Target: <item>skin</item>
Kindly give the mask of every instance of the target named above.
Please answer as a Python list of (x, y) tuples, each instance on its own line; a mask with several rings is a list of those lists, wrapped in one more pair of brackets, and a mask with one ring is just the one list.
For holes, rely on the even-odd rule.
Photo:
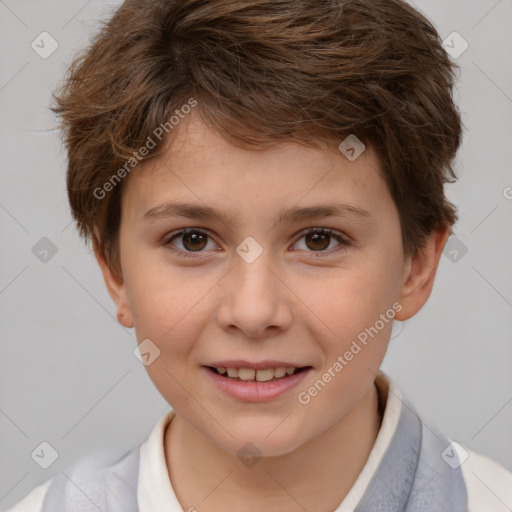
[[(423, 249), (413, 256), (404, 256), (398, 212), (379, 171), (379, 161), (369, 146), (353, 163), (334, 150), (309, 148), (289, 141), (266, 151), (251, 151), (234, 147), (204, 125), (193, 113), (176, 128), (163, 156), (142, 164), (127, 178), (123, 192), (120, 237), (121, 277), (110, 269), (97, 248), (96, 255), (122, 325), (136, 328), (138, 342), (148, 338), (161, 350), (160, 356), (146, 368), (152, 381), (177, 414), (165, 432), (164, 445), (171, 483), (184, 510), (211, 512), (237, 509), (247, 511), (332, 511), (340, 504), (363, 468), (381, 426), (374, 380), (391, 337), (391, 321), (306, 405), (299, 402), (298, 394), (308, 389), (349, 348), (353, 340), (397, 302), (402, 306), (395, 318), (402, 321), (416, 314), (430, 295), (441, 252), (449, 234), (448, 226), (432, 232)], [(249, 403), (230, 397), (215, 387), (201, 366), (223, 359), (282, 360), (314, 368), (297, 387), (270, 401)], [(370, 213), (369, 217), (350, 215), (277, 223), (275, 219), (281, 209), (346, 202)], [(145, 212), (169, 201), (184, 201), (225, 211), (233, 216), (225, 221), (164, 216), (144, 220)], [(263, 252), (253, 263), (246, 263), (235, 249), (249, 235), (261, 245)], [(253, 467), (244, 466), (236, 454), (248, 441), (255, 445), (263, 456)], [(345, 243), (327, 235), (324, 245), (303, 232), (310, 228), (327, 228), (345, 238)], [(180, 229), (194, 227), (209, 234), (199, 246), (184, 235), (170, 240)]]

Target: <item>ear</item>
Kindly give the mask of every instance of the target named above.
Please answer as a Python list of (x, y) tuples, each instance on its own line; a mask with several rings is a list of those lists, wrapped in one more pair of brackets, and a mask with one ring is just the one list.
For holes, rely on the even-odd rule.
[(400, 321), (404, 321), (413, 316), (423, 307), (431, 293), (440, 258), (444, 247), (451, 231), (449, 225), (444, 225), (437, 228), (431, 232), (422, 248), (413, 256), (406, 260), (404, 268), (404, 276), (400, 294), (399, 301), (402, 306), (402, 310), (396, 314), (395, 318)]
[(108, 265), (103, 254), (95, 240), (93, 240), (94, 253), (101, 270), (109, 295), (115, 303), (117, 308), (117, 318), (119, 323), (125, 327), (129, 328), (134, 327), (133, 317), (127, 300), (126, 288), (122, 277)]

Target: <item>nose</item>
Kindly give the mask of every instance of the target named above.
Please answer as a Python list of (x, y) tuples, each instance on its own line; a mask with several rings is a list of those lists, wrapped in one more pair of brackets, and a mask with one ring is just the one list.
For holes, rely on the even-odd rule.
[(249, 263), (239, 256), (235, 261), (231, 270), (221, 284), (222, 296), (221, 303), (218, 313), (218, 321), (222, 329), (230, 331), (239, 330), (246, 338), (263, 338), (281, 333), (289, 328), (292, 320), (292, 315), (290, 299), (291, 292), (286, 285), (283, 273), (267, 256), (266, 251), (261, 254), (255, 261)]

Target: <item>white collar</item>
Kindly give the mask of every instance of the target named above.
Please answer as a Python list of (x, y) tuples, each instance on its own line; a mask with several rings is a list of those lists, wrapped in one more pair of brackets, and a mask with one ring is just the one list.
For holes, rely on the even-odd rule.
[[(140, 512), (153, 512), (157, 510), (165, 510), (169, 512), (182, 512), (183, 510), (177, 499), (168, 474), (164, 448), (164, 434), (167, 426), (176, 413), (171, 409), (162, 416), (153, 428), (147, 440), (141, 445), (140, 454), (139, 476), (137, 493)], [(375, 381), (380, 397), (386, 404), (380, 429), (367, 461), (354, 485), (335, 512), (352, 512), (361, 499), (372, 477), (375, 473), (387, 449), (396, 430), (401, 410), (402, 396), (396, 385), (380, 370)]]

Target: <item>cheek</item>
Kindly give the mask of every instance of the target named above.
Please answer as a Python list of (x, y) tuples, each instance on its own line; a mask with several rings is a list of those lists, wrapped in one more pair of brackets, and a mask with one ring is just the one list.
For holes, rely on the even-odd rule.
[(322, 346), (324, 359), (322, 367), (318, 369), (313, 379), (299, 390), (298, 400), (303, 408), (304, 426), (315, 431), (321, 428), (314, 418), (323, 418), (322, 425), (334, 423), (350, 410), (366, 392), (376, 376), (386, 352), (397, 307), (385, 283), (378, 289), (369, 272), (354, 282), (342, 279), (331, 284), (340, 292), (333, 293), (327, 298), (309, 294), (310, 304), (319, 304), (319, 309), (315, 311), (322, 321), (316, 323), (318, 330), (312, 334)]
[(396, 302), (397, 282), (397, 266), (377, 253), (373, 259), (369, 256), (352, 267), (331, 275), (329, 280), (320, 286), (311, 286), (303, 289), (302, 296), (307, 297), (306, 303), (315, 315), (315, 330), (312, 335), (322, 347), (323, 363), (314, 382), (309, 382), (307, 387), (302, 388), (304, 402), (309, 402), (310, 411), (320, 414), (334, 402), (339, 406), (330, 409), (330, 420), (334, 421), (353, 406), (368, 387), (378, 371), (386, 352), (398, 306)]
[(208, 274), (195, 275), (192, 269), (180, 268), (165, 261), (165, 257), (159, 251), (133, 251), (128, 256), (125, 263), (126, 269), (125, 278), (128, 300), (138, 334), (145, 337), (154, 337), (168, 343), (183, 337), (183, 331), (190, 329), (190, 313), (197, 319), (195, 326), (201, 324), (199, 317), (205, 304), (204, 300), (214, 283), (208, 278)]
[[(180, 384), (187, 382), (189, 369), (198, 362), (193, 358), (197, 340), (201, 339), (201, 332), (211, 314), (208, 308), (208, 292), (214, 284), (204, 279), (193, 279), (187, 274), (155, 263), (150, 265), (139, 265), (131, 269), (131, 273), (127, 272), (126, 280), (128, 284), (127, 289), (130, 299), (138, 343), (149, 338), (156, 348), (152, 349), (159, 355), (152, 363), (146, 366), (146, 371), (156, 387), (168, 402), (175, 404), (187, 399)], [(139, 271), (140, 267), (146, 271)]]
[(132, 276), (127, 276), (128, 289), (138, 342), (148, 339), (156, 346), (159, 352), (155, 361), (146, 367), (148, 374), (155, 386), (166, 400), (181, 409), (180, 404), (186, 404), (190, 397), (184, 390), (183, 385), (190, 380), (190, 368), (198, 363), (194, 358), (196, 340), (201, 339), (203, 329), (211, 315), (208, 299), (208, 292), (214, 284), (207, 279), (194, 279), (187, 273), (154, 264), (147, 266), (148, 270), (143, 272), (135, 271)]
[(379, 260), (375, 261), (368, 260), (365, 264), (352, 268), (342, 269), (330, 275), (328, 279), (315, 283), (305, 282), (300, 294), (312, 315), (317, 318), (317, 324), (323, 329), (323, 337), (333, 338), (335, 344), (352, 339), (364, 329), (372, 325), (392, 306), (396, 299), (399, 281), (396, 273), (391, 265), (384, 265)]

